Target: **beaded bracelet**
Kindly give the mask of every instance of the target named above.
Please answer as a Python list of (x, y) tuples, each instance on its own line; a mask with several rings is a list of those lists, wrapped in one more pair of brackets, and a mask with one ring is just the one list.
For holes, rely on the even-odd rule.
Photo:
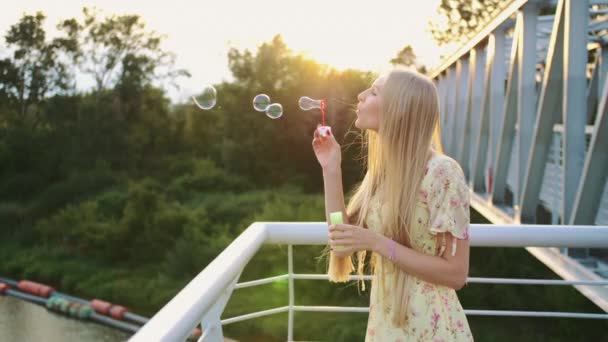
[(390, 249), (389, 259), (391, 262), (395, 262), (395, 244), (394, 240), (391, 239), (389, 243), (389, 251)]

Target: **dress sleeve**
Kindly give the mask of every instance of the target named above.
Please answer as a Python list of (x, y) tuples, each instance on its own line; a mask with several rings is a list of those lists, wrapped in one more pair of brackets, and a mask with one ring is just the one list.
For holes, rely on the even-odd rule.
[[(429, 228), (431, 234), (435, 235), (439, 233), (449, 233), (454, 237), (452, 247), (452, 256), (455, 256), (457, 239), (469, 239), (470, 211), (470, 198), (469, 189), (466, 183), (463, 172), (458, 163), (450, 159), (447, 159), (439, 163), (433, 171), (433, 177), (429, 199), (429, 209), (430, 213)], [(445, 250), (445, 234), (439, 254), (442, 255)]]

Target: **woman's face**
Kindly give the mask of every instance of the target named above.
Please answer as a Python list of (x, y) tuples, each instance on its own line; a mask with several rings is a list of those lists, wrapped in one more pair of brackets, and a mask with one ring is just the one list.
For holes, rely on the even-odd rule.
[(369, 129), (377, 132), (379, 128), (380, 118), (380, 112), (382, 97), (382, 92), (386, 77), (379, 77), (372, 85), (371, 87), (365, 90), (358, 95), (358, 103), (356, 112), (357, 114), (357, 118), (355, 122), (355, 126), (360, 129)]

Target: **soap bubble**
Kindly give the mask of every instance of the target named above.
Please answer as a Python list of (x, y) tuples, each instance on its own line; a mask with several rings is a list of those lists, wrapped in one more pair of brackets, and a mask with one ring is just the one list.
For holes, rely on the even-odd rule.
[(203, 89), (201, 94), (195, 97), (192, 97), (193, 100), (198, 107), (204, 110), (208, 110), (212, 109), (215, 105), (217, 101), (217, 92), (214, 87), (210, 85), (206, 85)]
[(266, 111), (266, 115), (272, 119), (276, 119), (280, 118), (283, 114), (283, 108), (281, 104), (279, 103), (274, 103), (267, 106)]
[(254, 97), (253, 102), (253, 106), (256, 111), (262, 112), (266, 111), (267, 107), (271, 104), (269, 95), (264, 94), (259, 94)]
[(300, 98), (298, 102), (299, 106), (301, 109), (306, 111), (314, 109), (321, 109), (322, 104), (322, 100), (316, 100), (309, 97), (304, 96)]

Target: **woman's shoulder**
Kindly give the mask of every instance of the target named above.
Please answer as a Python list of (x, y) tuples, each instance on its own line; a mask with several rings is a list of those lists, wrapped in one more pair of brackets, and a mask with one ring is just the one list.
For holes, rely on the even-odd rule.
[(445, 177), (445, 176), (452, 177), (463, 177), (464, 175), (463, 171), (459, 163), (454, 159), (448, 155), (436, 152), (429, 162), (428, 169), (429, 173), (434, 176)]

